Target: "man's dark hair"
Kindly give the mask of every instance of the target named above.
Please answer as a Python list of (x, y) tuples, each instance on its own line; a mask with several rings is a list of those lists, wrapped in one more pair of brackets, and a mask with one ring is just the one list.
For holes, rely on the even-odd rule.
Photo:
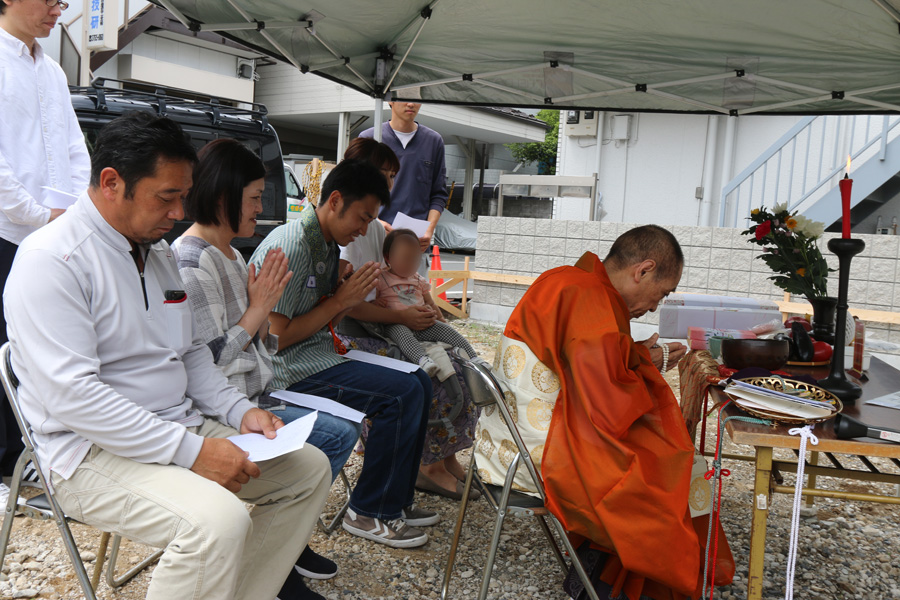
[(372, 138), (356, 138), (350, 142), (343, 156), (344, 160), (360, 160), (365, 161), (380, 169), (388, 169), (395, 172), (399, 172), (400, 168), (400, 162), (393, 150), (386, 144), (382, 142), (378, 142)]
[(330, 172), (322, 185), (320, 197), (320, 202), (325, 202), (334, 191), (339, 191), (344, 202), (340, 214), (343, 215), (352, 203), (359, 201), (370, 195), (375, 196), (383, 208), (387, 208), (390, 204), (390, 194), (386, 179), (379, 168), (367, 162), (356, 160), (343, 160)]
[(606, 265), (614, 269), (623, 269), (639, 263), (645, 260), (653, 260), (657, 263), (656, 272), (656, 279), (661, 280), (673, 278), (678, 275), (684, 264), (684, 255), (679, 243), (673, 234), (667, 230), (656, 225), (646, 225), (631, 229), (617, 238), (604, 261)]
[(419, 238), (411, 229), (393, 229), (386, 237), (383, 246), (383, 255), (386, 261), (390, 255), (390, 251), (395, 242), (400, 238), (405, 237), (409, 237), (418, 248), (419, 244)]
[(194, 167), (192, 188), (184, 202), (185, 213), (189, 218), (202, 225), (219, 226), (219, 207), (221, 203), (227, 223), (235, 233), (240, 228), (244, 188), (252, 182), (265, 177), (266, 170), (262, 162), (255, 153), (235, 139), (222, 138), (209, 143), (198, 152), (199, 163)]
[(130, 197), (133, 193), (135, 184), (141, 179), (154, 175), (156, 171), (158, 160), (197, 162), (196, 152), (191, 144), (190, 139), (175, 121), (146, 112), (132, 111), (111, 121), (101, 129), (91, 157), (91, 171), (90, 186), (99, 186), (101, 171), (108, 167), (115, 169), (125, 184), (125, 196)]

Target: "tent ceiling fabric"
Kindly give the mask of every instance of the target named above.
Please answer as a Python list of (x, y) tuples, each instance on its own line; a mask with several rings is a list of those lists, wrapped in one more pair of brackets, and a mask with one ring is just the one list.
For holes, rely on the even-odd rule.
[(808, 114), (900, 111), (900, 2), (893, 0), (605, 0), (512, 1), (456, 0), (374, 2), (365, 0), (154, 0), (195, 29), (216, 31), (313, 72), (376, 96), (385, 94), (387, 83), (394, 97), (460, 104), (736, 114)]

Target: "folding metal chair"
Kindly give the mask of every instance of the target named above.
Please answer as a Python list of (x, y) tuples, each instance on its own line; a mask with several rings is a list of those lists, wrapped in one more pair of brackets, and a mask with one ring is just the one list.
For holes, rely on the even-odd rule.
[[(591, 600), (599, 599), (562, 525), (546, 508), (544, 504), (546, 497), (542, 480), (520, 435), (506, 405), (502, 388), (488, 369), (480, 365), (461, 359), (464, 379), (476, 405), (484, 409), (494, 405), (498, 408), (516, 446), (517, 451), (508, 468), (503, 486), (485, 484), (478, 475), (475, 468), (475, 456), (470, 461), (456, 525), (443, 580), (441, 599), (446, 600), (449, 596), (450, 581), (469, 498), (468, 493), (474, 481), (479, 486), (492, 509), (496, 512), (496, 520), (487, 556), (478, 600), (486, 599), (504, 521), (507, 515), (536, 518), (547, 539), (564, 574), (568, 573), (568, 565), (547, 522), (549, 520), (559, 537)], [(522, 462), (541, 497), (537, 497), (512, 490), (513, 480)]]
[[(30, 431), (20, 409), (17, 392), (19, 382), (12, 369), (10, 361), (10, 346), (7, 342), (0, 349), (0, 377), (23, 438), (25, 448), (16, 463), (10, 487), (9, 499), (6, 505), (0, 537), (0, 567), (5, 559), (15, 514), (20, 510), (26, 517), (42, 520), (55, 519), (76, 575), (87, 600), (96, 600), (95, 590), (99, 583), (111, 534), (107, 532), (102, 532), (92, 577), (88, 577), (83, 561), (68, 524), (69, 518), (65, 516), (51, 491), (37, 457)], [(107, 584), (114, 589), (120, 587), (162, 556), (163, 550), (158, 550), (118, 578), (115, 571), (121, 540), (120, 535), (115, 535), (109, 550), (110, 554), (106, 576)], [(40, 488), (44, 492), (22, 503), (17, 500), (23, 485)], [(27, 464), (32, 463), (37, 470), (39, 480), (36, 485), (30, 482), (23, 482), (23, 473)]]

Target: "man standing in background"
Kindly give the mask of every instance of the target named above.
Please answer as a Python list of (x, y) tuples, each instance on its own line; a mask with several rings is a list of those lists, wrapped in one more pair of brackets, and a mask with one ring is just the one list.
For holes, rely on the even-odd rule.
[[(447, 203), (445, 153), (443, 138), (437, 132), (416, 122), (416, 117), (421, 107), (421, 103), (407, 102), (390, 102), (391, 120), (382, 125), (382, 141), (392, 149), (400, 161), (400, 168), (393, 183), (390, 206), (378, 215), (388, 233), (392, 230), (391, 224), (399, 211), (415, 219), (427, 220), (429, 224), (425, 235), (419, 239), (423, 253), (423, 263), (419, 273), (425, 276), (427, 268), (427, 251), (433, 242), (434, 230)], [(370, 128), (361, 133), (359, 137), (374, 138), (374, 128)], [(406, 96), (416, 97), (419, 90), (403, 90)]]
[[(90, 160), (81, 130), (71, 104), (66, 77), (60, 66), (46, 55), (35, 39), (48, 37), (68, 3), (57, 0), (0, 0), (0, 293), (5, 284), (18, 247), (25, 237), (62, 214), (65, 209), (52, 209), (41, 204), (47, 193), (42, 186), (78, 195), (88, 187)], [(21, 437), (5, 394), (0, 391), (2, 407), (0, 411), (0, 466), (5, 474), (11, 471), (22, 449)], [(8, 340), (2, 303), (0, 299), (0, 345)], [(0, 481), (0, 503), (5, 505), (10, 489)]]

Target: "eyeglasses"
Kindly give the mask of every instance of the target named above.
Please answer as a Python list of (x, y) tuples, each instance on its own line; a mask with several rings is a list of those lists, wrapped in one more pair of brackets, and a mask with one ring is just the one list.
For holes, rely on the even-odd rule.
[(58, 5), (61, 11), (63, 11), (67, 9), (70, 3), (65, 1), (59, 0), (45, 0), (47, 6), (52, 8)]

